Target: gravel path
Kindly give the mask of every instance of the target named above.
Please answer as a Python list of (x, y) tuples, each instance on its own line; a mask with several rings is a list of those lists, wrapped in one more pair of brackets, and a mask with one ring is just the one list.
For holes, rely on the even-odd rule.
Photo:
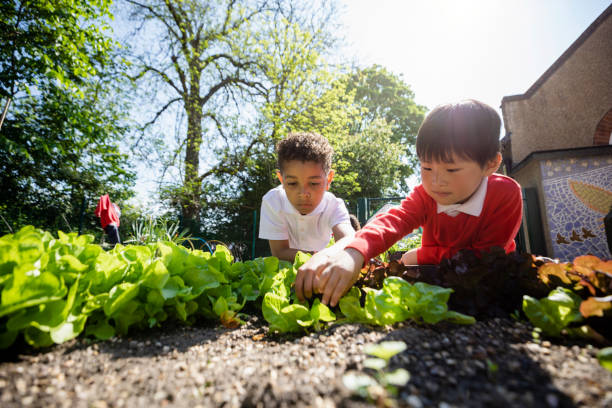
[(401, 324), (393, 328), (375, 328), (351, 324), (333, 326), (326, 331), (304, 336), (282, 336), (269, 334), (261, 317), (252, 317), (244, 326), (234, 330), (217, 327), (177, 327), (146, 332), (132, 337), (94, 343), (80, 338), (45, 351), (9, 350), (0, 363), (0, 406), (5, 407), (191, 407), (226, 406), (283, 407), (304, 406), (321, 407), (370, 405), (352, 396), (342, 384), (342, 375), (351, 370), (362, 370), (364, 345), (385, 340), (404, 340), (408, 346), (407, 350), (392, 358), (391, 367), (404, 367), (412, 374), (409, 383), (401, 389), (397, 399), (397, 405), (416, 407), (531, 407), (612, 407), (612, 374), (599, 366), (595, 357), (598, 349), (592, 346), (567, 341), (534, 343), (530, 325), (509, 319), (493, 319), (470, 326)]

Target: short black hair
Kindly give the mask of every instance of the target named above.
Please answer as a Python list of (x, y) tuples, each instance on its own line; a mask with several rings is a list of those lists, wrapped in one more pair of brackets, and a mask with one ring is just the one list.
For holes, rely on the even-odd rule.
[(319, 134), (310, 132), (295, 132), (290, 134), (285, 138), (278, 142), (276, 147), (278, 167), (282, 174), (285, 162), (293, 160), (298, 160), (303, 162), (310, 161), (320, 164), (326, 174), (330, 171), (332, 162), (333, 150), (327, 139)]
[(499, 137), (501, 124), (501, 120), (497, 112), (491, 106), (476, 100), (470, 99), (460, 102), (441, 105), (433, 109), (424, 120), (419, 129), (416, 143), (417, 155), (420, 160), (450, 162), (453, 153), (460, 157), (478, 162), (481, 167), (485, 167), (486, 163), (495, 158), (500, 149)]

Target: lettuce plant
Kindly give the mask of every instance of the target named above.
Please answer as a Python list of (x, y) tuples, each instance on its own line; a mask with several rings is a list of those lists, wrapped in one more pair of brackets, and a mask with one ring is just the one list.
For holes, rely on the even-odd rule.
[(363, 349), (370, 357), (365, 359), (363, 363), (364, 367), (373, 371), (373, 375), (355, 372), (349, 372), (343, 376), (343, 384), (354, 393), (373, 402), (376, 402), (377, 406), (388, 406), (392, 405), (389, 397), (397, 395), (397, 387), (406, 385), (410, 378), (409, 372), (402, 368), (397, 369), (389, 372), (388, 367), (390, 358), (406, 349), (406, 343), (399, 341), (385, 341), (378, 344), (369, 344)]
[[(248, 301), (260, 305), (271, 331), (290, 332), (322, 329), (327, 323), (336, 321), (336, 314), (316, 298), (311, 302), (299, 302), (292, 288), (297, 270), (310, 256), (299, 252), (293, 264), (270, 257), (235, 263), (229, 250), (221, 245), (212, 253), (189, 249), (169, 241), (159, 241), (142, 245), (116, 245), (110, 252), (93, 243), (93, 236), (59, 232), (57, 237), (30, 226), (0, 238), (0, 348), (8, 348), (20, 335), (33, 347), (43, 347), (75, 338), (82, 333), (100, 339), (126, 334), (131, 330), (161, 325), (169, 319), (190, 324), (199, 319), (216, 319), (229, 328), (242, 324), (240, 313)], [(361, 291), (355, 287), (341, 300), (340, 309), (346, 320), (374, 324), (389, 324), (410, 318), (432, 324), (444, 319), (470, 324), (474, 318), (446, 310), (446, 303), (451, 290), (420, 283), (412, 285), (398, 278), (388, 278), (380, 291), (365, 289), (365, 305), (360, 305)]]

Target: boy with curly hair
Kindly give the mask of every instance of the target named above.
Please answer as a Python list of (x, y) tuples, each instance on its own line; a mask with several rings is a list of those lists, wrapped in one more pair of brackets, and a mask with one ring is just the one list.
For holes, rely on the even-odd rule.
[(515, 250), (515, 238), (522, 219), (522, 199), (520, 186), (512, 179), (496, 173), (501, 161), (499, 146), (500, 117), (493, 108), (475, 99), (436, 107), (425, 119), (418, 132), (416, 147), (421, 166), (422, 184), (416, 187), (401, 204), (378, 216), (355, 234), (354, 238), (337, 242), (335, 246), (314, 256), (299, 269), (295, 284), (297, 297), (301, 300), (311, 296), (313, 292), (323, 293), (322, 302), (334, 306), (358, 278), (364, 261), (380, 254), (417, 227), (423, 227), (422, 247), (406, 252), (402, 258), (403, 264), (438, 264), (445, 258), (451, 257), (461, 249), (470, 249), (479, 253), (494, 247), (503, 247), (508, 253)]
[(291, 133), (276, 145), (278, 167), (277, 176), (282, 184), (267, 192), (262, 199), (259, 238), (268, 239), (272, 255), (292, 263), (298, 251), (314, 253), (325, 248), (330, 240), (332, 233), (336, 241), (354, 234), (344, 202), (328, 191), (335, 173), (331, 168), (333, 150), (326, 138), (316, 133)]

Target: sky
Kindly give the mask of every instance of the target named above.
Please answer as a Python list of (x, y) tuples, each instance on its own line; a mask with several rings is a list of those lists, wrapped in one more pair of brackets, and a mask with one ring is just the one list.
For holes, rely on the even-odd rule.
[(416, 102), (431, 108), (443, 103), (469, 98), (479, 99), (500, 111), (502, 97), (524, 93), (561, 55), (610, 4), (609, 0), (344, 0), (345, 12), (342, 19), (346, 39), (360, 64), (379, 64), (402, 76), (415, 93)]
[[(396, 74), (401, 74), (414, 91), (416, 102), (431, 109), (439, 104), (470, 98), (478, 99), (496, 108), (501, 115), (501, 101), (504, 96), (523, 94), (561, 55), (610, 4), (610, 0), (339, 0), (343, 6), (339, 18), (342, 24), (338, 30), (347, 43), (338, 59), (357, 62), (360, 66), (381, 65)], [(148, 170), (139, 174), (136, 202), (147, 203), (150, 209), (155, 202), (155, 175)]]

